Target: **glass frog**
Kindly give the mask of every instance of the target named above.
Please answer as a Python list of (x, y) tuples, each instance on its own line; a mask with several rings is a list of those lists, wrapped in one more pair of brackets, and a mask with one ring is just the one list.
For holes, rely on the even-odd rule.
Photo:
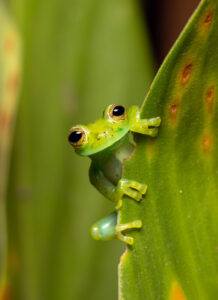
[(90, 230), (93, 238), (99, 240), (109, 240), (113, 238), (117, 238), (131, 246), (134, 242), (133, 238), (125, 234), (126, 230), (142, 228), (142, 224), (141, 220), (137, 220), (124, 224), (118, 224), (118, 211), (121, 209), (124, 198), (127, 199), (127, 197), (136, 201), (141, 201), (147, 190), (147, 185), (136, 181), (123, 178), (122, 173), (123, 165), (124, 161), (130, 157), (135, 148), (135, 143), (133, 137), (134, 133), (147, 135), (153, 137), (157, 136), (158, 131), (161, 121), (160, 117), (145, 119), (140, 119), (140, 109), (136, 106), (131, 106), (127, 111), (124, 106), (112, 104), (107, 107), (103, 114), (103, 117), (91, 124), (85, 125), (78, 125), (71, 128), (68, 138), (69, 142), (80, 156), (88, 156), (91, 160), (91, 164), (89, 172), (90, 182), (107, 198), (115, 202), (116, 206), (115, 212), (95, 223)]

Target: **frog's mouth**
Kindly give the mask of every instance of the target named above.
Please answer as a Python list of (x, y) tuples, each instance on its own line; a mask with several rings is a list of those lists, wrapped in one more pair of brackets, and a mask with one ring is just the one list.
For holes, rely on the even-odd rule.
[(87, 143), (81, 147), (77, 149), (76, 150), (77, 153), (83, 156), (91, 156), (105, 150), (106, 149), (111, 151), (116, 147), (122, 142), (123, 138), (128, 132), (128, 128), (117, 128), (116, 132), (111, 129), (105, 130), (102, 132), (94, 133), (90, 133), (87, 137)]

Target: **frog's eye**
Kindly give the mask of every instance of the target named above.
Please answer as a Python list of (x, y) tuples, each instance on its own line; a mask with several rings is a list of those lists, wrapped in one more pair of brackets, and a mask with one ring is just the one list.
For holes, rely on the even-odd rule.
[(87, 133), (85, 129), (79, 127), (75, 127), (73, 128), (72, 128), (69, 134), (68, 139), (69, 143), (75, 148), (77, 148), (83, 145), (86, 141), (86, 137)]
[(113, 119), (115, 121), (124, 120), (125, 118), (125, 107), (120, 105), (111, 105), (110, 107), (109, 105), (108, 112), (107, 111), (109, 118)]

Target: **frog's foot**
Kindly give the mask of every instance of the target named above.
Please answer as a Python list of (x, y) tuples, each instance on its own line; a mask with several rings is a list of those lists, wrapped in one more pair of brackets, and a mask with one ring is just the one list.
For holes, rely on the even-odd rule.
[(142, 133), (152, 137), (156, 137), (158, 133), (158, 127), (159, 127), (161, 122), (161, 118), (159, 117), (155, 117), (157, 118), (144, 119), (140, 120), (142, 131)]
[(158, 127), (159, 127), (161, 122), (161, 118), (159, 117), (152, 118), (146, 119), (141, 119), (138, 117), (136, 121), (132, 124), (131, 130), (134, 132), (146, 135), (153, 137), (157, 136), (158, 132)]
[(157, 117), (148, 119), (147, 120), (148, 127), (159, 127), (161, 123), (161, 118), (160, 117)]
[(148, 119), (148, 130), (147, 134), (152, 137), (156, 137), (158, 133), (158, 127), (159, 127), (161, 122), (161, 118), (159, 117), (155, 117), (157, 118), (152, 118)]
[(141, 220), (135, 220), (135, 221), (124, 224), (122, 224), (116, 225), (116, 235), (117, 239), (118, 239), (129, 245), (133, 245), (134, 241), (134, 238), (129, 236), (124, 235), (123, 232), (127, 230), (134, 229), (138, 229), (142, 227), (142, 224)]
[(137, 201), (141, 201), (144, 194), (146, 193), (147, 189), (147, 185), (139, 183), (139, 182), (131, 180), (124, 179), (120, 179), (118, 183), (118, 185), (116, 189), (116, 194), (115, 199), (117, 203), (116, 208), (116, 210), (119, 210), (122, 206), (123, 196), (126, 195), (131, 198)]

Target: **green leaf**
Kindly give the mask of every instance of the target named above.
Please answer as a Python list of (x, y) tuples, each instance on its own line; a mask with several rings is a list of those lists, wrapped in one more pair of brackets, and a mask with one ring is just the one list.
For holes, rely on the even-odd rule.
[(162, 122), (158, 137), (154, 139), (137, 136), (138, 145), (134, 157), (125, 164), (125, 178), (132, 179), (148, 184), (148, 191), (146, 197), (140, 204), (127, 200), (120, 214), (121, 224), (137, 219), (141, 219), (143, 223), (143, 230), (131, 234), (135, 237), (135, 243), (133, 247), (129, 247), (122, 256), (119, 268), (119, 285), (120, 299), (130, 300), (155, 299), (216, 299), (218, 292), (218, 191), (218, 146), (217, 142), (218, 110), (217, 100), (218, 86), (218, 6), (217, 0), (203, 0), (169, 54), (157, 75), (142, 107), (142, 117), (161, 116)]
[(0, 29), (0, 300), (6, 293), (5, 289), (7, 284), (6, 274), (7, 272), (7, 227), (6, 206), (5, 202), (8, 177), (10, 155), (11, 143), (17, 104), (19, 82), (20, 80), (20, 66), (21, 62), (20, 47), (20, 41), (17, 29), (8, 14), (2, 2), (0, 2), (0, 20), (1, 24)]
[(99, 113), (110, 103), (140, 103), (153, 73), (152, 61), (148, 44), (138, 7), (133, 0), (104, 0), (100, 1), (86, 0), (52, 0), (13, 0), (13, 5), (23, 38), (24, 50), (23, 84), (14, 144), (13, 159), (8, 197), (9, 231), (9, 249), (12, 298), (24, 300), (54, 299), (117, 299), (117, 263), (122, 247), (120, 242), (104, 243), (93, 241), (89, 234), (89, 229), (94, 222), (114, 209), (113, 204), (106, 200), (90, 185), (88, 177), (89, 160), (76, 156), (67, 141), (68, 130), (73, 124), (87, 122), (99, 117)]

